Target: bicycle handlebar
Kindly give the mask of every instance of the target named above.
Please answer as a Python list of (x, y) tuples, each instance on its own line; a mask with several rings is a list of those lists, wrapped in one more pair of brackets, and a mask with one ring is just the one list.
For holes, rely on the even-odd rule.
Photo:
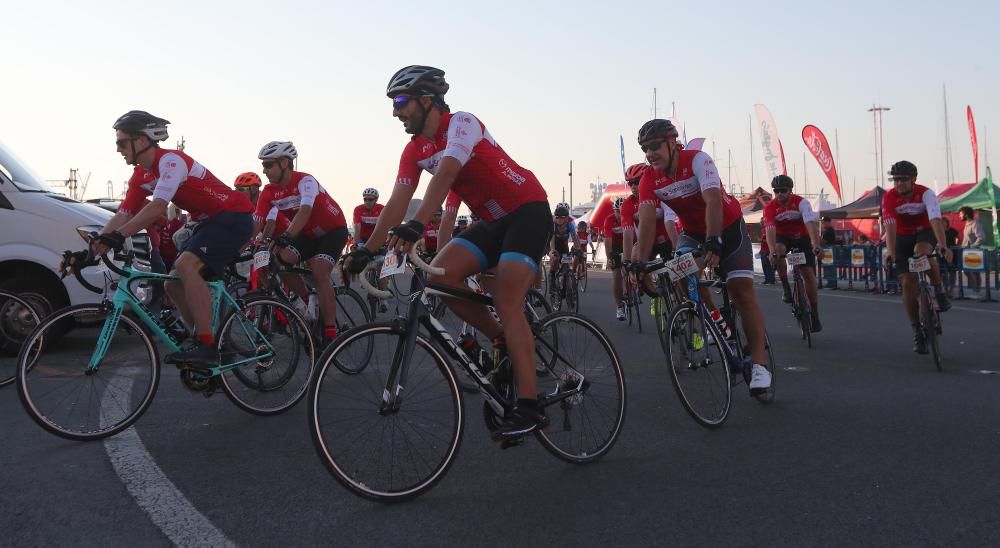
[[(90, 291), (96, 293), (103, 293), (104, 290), (88, 282), (82, 275), (82, 269), (99, 264), (98, 258), (103, 261), (107, 268), (120, 276), (127, 276), (127, 272), (117, 267), (108, 257), (106, 251), (99, 257), (95, 257), (89, 249), (81, 252), (72, 252), (68, 250), (64, 251), (63, 258), (59, 267), (61, 278), (65, 278), (67, 274), (71, 273), (81, 286)], [(81, 260), (83, 264), (78, 264)]]

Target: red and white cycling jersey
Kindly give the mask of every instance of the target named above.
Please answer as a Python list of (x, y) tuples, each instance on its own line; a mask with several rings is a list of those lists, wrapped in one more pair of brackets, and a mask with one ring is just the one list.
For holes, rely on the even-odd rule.
[(148, 202), (147, 197), (173, 202), (178, 208), (188, 211), (192, 220), (201, 221), (222, 212), (232, 212), (249, 213), (254, 207), (247, 196), (225, 185), (201, 164), (180, 151), (156, 148), (154, 165), (149, 171), (138, 166), (128, 184), (126, 195), (118, 211), (131, 216), (137, 214)]
[(639, 185), (639, 203), (650, 203), (654, 205), (661, 201), (666, 203), (677, 215), (685, 230), (695, 234), (706, 235), (705, 212), (706, 205), (701, 192), (711, 188), (718, 188), (722, 198), (723, 220), (721, 228), (725, 229), (742, 218), (742, 211), (738, 201), (726, 193), (713, 160), (706, 152), (694, 150), (679, 150), (678, 154), (679, 160), (675, 180), (653, 168), (646, 169)]
[(452, 186), (452, 190), (468, 205), (473, 213), (487, 221), (494, 221), (507, 215), (526, 203), (546, 201), (548, 196), (533, 173), (517, 164), (497, 143), (482, 123), (472, 114), (466, 112), (442, 113), (440, 126), (433, 140), (416, 135), (405, 147), (401, 157), (396, 184), (417, 187), (421, 170), (435, 174), (443, 157), (448, 156), (457, 159), (462, 166)]
[(346, 226), (346, 220), (338, 205), (312, 176), (306, 173), (292, 171), (288, 185), (269, 183), (262, 188), (254, 215), (254, 221), (264, 222), (272, 209), (276, 208), (278, 214), (282, 214), (292, 221), (302, 206), (311, 206), (312, 210), (309, 219), (300, 233), (313, 238), (321, 236), (333, 229)]
[[(677, 222), (677, 215), (671, 208), (662, 202), (658, 202), (656, 207), (655, 236), (655, 244), (661, 244), (669, 241), (669, 236), (666, 227), (666, 222), (669, 221)], [(637, 231), (639, 219), (639, 199), (630, 195), (624, 199), (621, 208), (622, 224), (625, 230)]]
[(439, 232), (438, 227), (431, 223), (428, 223), (425, 227), (423, 234), (424, 246), (425, 251), (436, 252)]
[(604, 220), (603, 232), (605, 236), (607, 246), (609, 241), (613, 249), (621, 250), (623, 246), (623, 235), (624, 229), (619, 221), (613, 213)]
[(360, 225), (359, 234), (355, 237), (360, 241), (367, 241), (373, 233), (379, 217), (385, 205), (376, 203), (369, 211), (364, 204), (356, 206), (353, 213), (353, 224)]
[(461, 197), (452, 190), (450, 190), (447, 196), (445, 204), (445, 210), (448, 212), (457, 213), (462, 201)]
[(912, 192), (909, 197), (904, 197), (893, 189), (886, 192), (883, 197), (882, 207), (883, 221), (887, 224), (896, 224), (896, 233), (900, 235), (912, 235), (922, 230), (931, 228), (930, 219), (941, 218), (940, 206), (934, 191), (922, 185), (914, 184)]
[(763, 227), (774, 227), (776, 236), (789, 239), (799, 239), (808, 237), (808, 232), (805, 223), (819, 221), (818, 215), (813, 211), (809, 202), (798, 195), (792, 194), (785, 204), (781, 204), (778, 199), (773, 199), (764, 207), (763, 218)]

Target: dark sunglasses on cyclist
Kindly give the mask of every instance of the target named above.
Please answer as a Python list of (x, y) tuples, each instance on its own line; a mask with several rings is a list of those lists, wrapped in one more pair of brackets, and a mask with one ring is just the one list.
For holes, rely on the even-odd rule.
[(407, 106), (410, 100), (416, 98), (408, 95), (400, 95), (392, 99), (393, 110), (400, 110)]
[(906, 182), (914, 179), (913, 177), (905, 176), (895, 176), (889, 178), (891, 182), (895, 183), (898, 182)]
[(366, 202), (372, 202), (376, 201), (376, 199), (372, 197), (367, 197), (369, 198), (363, 198), (363, 201)]
[(643, 152), (652, 151), (656, 151), (667, 141), (663, 139), (655, 141), (645, 144), (641, 145), (640, 147)]
[(133, 141), (137, 139), (137, 137), (130, 137), (132, 138), (118, 139), (115, 141), (117, 149), (118, 148), (122, 148), (125, 143)]
[(791, 189), (783, 188), (777, 188), (772, 191), (776, 194), (781, 194), (788, 193), (792, 190)]
[(265, 169), (271, 169), (276, 163), (277, 162), (273, 160), (270, 160), (262, 162), (262, 167)]

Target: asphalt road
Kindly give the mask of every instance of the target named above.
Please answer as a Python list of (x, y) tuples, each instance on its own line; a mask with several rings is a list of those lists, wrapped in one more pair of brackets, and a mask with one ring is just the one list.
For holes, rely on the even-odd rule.
[(490, 441), (480, 419), (481, 398), (466, 397), (468, 423), (457, 461), (442, 482), (416, 501), (388, 506), (359, 499), (342, 488), (321, 465), (308, 434), (305, 404), (277, 417), (255, 417), (240, 411), (221, 394), (209, 399), (187, 391), (166, 367), (156, 400), (134, 429), (106, 442), (70, 443), (42, 431), (24, 413), (13, 385), (0, 390), (0, 545), (92, 545), (113, 546), (206, 545), (286, 546), (315, 545), (383, 546), (388, 545), (996, 545), (1000, 540), (1000, 368), (997, 358), (1000, 304), (960, 302), (944, 316), (945, 372), (937, 372), (929, 357), (912, 354), (909, 328), (898, 298), (842, 291), (821, 293), (824, 330), (806, 350), (773, 286), (758, 289), (779, 366), (777, 401), (764, 408), (739, 388), (727, 424), (712, 432), (695, 425), (675, 398), (657, 341), (614, 320), (608, 275), (594, 272), (581, 311), (595, 319), (613, 339), (625, 365), (628, 394), (626, 425), (618, 443), (601, 462), (577, 467), (554, 459), (534, 441), (503, 452)]

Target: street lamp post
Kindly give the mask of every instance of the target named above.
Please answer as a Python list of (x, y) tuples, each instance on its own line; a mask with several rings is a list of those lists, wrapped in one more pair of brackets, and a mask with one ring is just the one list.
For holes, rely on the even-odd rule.
[(875, 160), (877, 172), (876, 182), (884, 188), (884, 147), (883, 134), (882, 113), (891, 109), (887, 107), (873, 105), (868, 111), (873, 113), (874, 133), (876, 155)]

